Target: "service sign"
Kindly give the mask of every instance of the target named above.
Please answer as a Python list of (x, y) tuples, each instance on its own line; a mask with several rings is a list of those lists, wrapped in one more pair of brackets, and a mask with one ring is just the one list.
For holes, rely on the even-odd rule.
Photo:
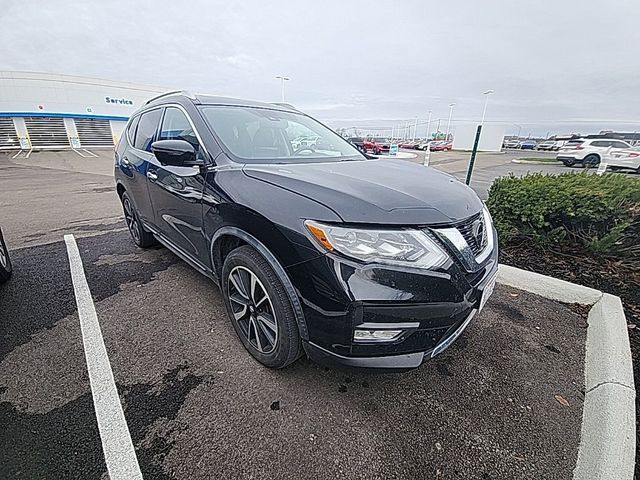
[(133, 101), (129, 99), (125, 98), (114, 98), (107, 96), (105, 96), (105, 103), (112, 104), (129, 105), (133, 105)]
[(392, 156), (396, 156), (398, 152), (398, 145), (396, 144), (391, 144), (389, 150), (389, 155)]

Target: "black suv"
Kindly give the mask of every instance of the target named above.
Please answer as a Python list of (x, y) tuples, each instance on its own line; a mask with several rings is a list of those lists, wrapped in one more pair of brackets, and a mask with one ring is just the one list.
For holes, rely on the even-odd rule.
[[(289, 106), (175, 92), (154, 98), (131, 117), (115, 151), (115, 179), (128, 228), (135, 243), (143, 248), (159, 241), (220, 286), (231, 322), (246, 349), (263, 365), (280, 369), (304, 354), (325, 364), (367, 368), (409, 369), (442, 351), (457, 338), (492, 293), (497, 266), (497, 236), (487, 209), (471, 189), (448, 175), (408, 161), (369, 158), (329, 128)], [(318, 138), (312, 146), (298, 146), (293, 140), (302, 136)]]

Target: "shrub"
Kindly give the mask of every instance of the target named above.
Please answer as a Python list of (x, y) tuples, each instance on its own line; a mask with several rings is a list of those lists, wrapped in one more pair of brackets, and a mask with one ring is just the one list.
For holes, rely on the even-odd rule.
[(605, 255), (637, 257), (640, 227), (640, 182), (635, 178), (614, 174), (600, 176), (583, 173), (579, 174), (569, 173), (558, 175), (549, 175), (536, 173), (520, 178), (513, 176), (497, 179), (490, 189), (487, 205), (491, 212), (502, 243), (507, 244), (519, 238), (528, 239), (540, 246), (546, 247), (559, 243), (569, 243), (587, 247), (594, 253)]

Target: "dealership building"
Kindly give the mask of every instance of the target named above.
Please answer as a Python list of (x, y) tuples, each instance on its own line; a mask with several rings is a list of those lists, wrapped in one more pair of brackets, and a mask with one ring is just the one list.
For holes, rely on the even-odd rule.
[(75, 149), (111, 147), (117, 142), (130, 115), (149, 99), (171, 89), (158, 87), (75, 76), (24, 72), (0, 71), (0, 150), (63, 149)]

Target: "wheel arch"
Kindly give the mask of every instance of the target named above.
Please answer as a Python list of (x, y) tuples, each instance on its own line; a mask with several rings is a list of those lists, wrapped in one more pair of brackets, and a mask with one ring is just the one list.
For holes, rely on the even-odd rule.
[(122, 183), (123, 182), (118, 181), (116, 184), (116, 191), (120, 199), (122, 199), (122, 197), (126, 189)]
[(210, 250), (211, 262), (214, 273), (219, 279), (220, 286), (222, 287), (222, 280), (220, 276), (224, 259), (224, 254), (229, 252), (241, 245), (248, 245), (254, 248), (269, 264), (276, 274), (278, 278), (282, 283), (290, 299), (295, 316), (301, 338), (306, 341), (309, 339), (307, 327), (299, 297), (293, 285), (286, 272), (276, 257), (263, 243), (250, 233), (237, 227), (229, 226), (219, 228), (212, 237)]

